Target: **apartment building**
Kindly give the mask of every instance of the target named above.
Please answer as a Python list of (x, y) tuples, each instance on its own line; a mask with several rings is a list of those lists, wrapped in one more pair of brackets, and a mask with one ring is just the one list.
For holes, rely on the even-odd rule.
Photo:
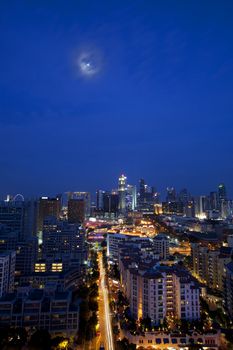
[(161, 266), (158, 260), (147, 258), (145, 259), (140, 256), (140, 252), (131, 252), (122, 250), (119, 261), (119, 266), (122, 286), (126, 296), (129, 301), (132, 314), (135, 319), (150, 317), (153, 324), (157, 325), (163, 322), (164, 318), (168, 316), (173, 316), (177, 318), (191, 321), (200, 319), (200, 313), (199, 286), (195, 279), (185, 270), (178, 266)]

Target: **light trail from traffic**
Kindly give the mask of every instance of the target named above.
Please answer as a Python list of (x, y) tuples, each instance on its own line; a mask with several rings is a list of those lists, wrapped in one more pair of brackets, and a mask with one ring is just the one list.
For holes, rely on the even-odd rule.
[(109, 304), (108, 289), (105, 282), (105, 270), (103, 266), (102, 258), (102, 254), (99, 254), (99, 265), (101, 282), (100, 285), (102, 292), (104, 304), (104, 308), (105, 318), (104, 316), (105, 322), (105, 337), (106, 335), (105, 344), (108, 350), (114, 350), (114, 345), (112, 329), (110, 311)]

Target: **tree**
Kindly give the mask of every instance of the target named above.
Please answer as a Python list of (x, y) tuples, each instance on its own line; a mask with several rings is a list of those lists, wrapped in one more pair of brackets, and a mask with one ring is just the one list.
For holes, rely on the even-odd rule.
[(9, 328), (1, 328), (0, 331), (0, 347), (1, 349), (5, 347), (4, 346), (7, 344), (8, 340), (8, 336)]
[(40, 329), (42, 330), (37, 330), (31, 337), (30, 341), (29, 342), (29, 349), (48, 350), (52, 349), (51, 348), (51, 337), (48, 331), (44, 329)]
[(89, 306), (90, 311), (98, 311), (98, 302), (96, 300), (90, 299), (89, 302), (88, 306)]
[(118, 341), (117, 342), (117, 350), (134, 350), (136, 349), (136, 345), (131, 343), (130, 344), (127, 338), (123, 338), (122, 340)]
[(148, 330), (150, 331), (152, 327), (151, 320), (151, 318), (149, 317), (147, 317), (141, 320), (141, 325), (143, 329), (144, 330)]

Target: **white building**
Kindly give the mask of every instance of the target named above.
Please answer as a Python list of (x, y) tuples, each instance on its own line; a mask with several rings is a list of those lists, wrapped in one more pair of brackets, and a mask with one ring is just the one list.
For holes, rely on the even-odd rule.
[(130, 235), (118, 233), (113, 233), (115, 234), (108, 233), (107, 236), (107, 255), (111, 261), (118, 261), (119, 255), (119, 248), (122, 243), (128, 241), (126, 242), (131, 242), (137, 244), (148, 242), (151, 240), (147, 237), (143, 237)]
[(177, 318), (191, 321), (200, 319), (199, 286), (189, 273), (185, 270), (177, 266), (168, 267), (159, 265), (158, 261), (146, 259), (141, 259), (140, 257), (129, 253), (125, 254), (122, 251), (120, 258), (119, 266), (121, 277), (121, 281), (124, 291), (129, 302), (132, 314), (135, 319), (150, 317), (152, 324), (158, 325), (163, 322), (164, 318), (168, 316), (173, 316)]

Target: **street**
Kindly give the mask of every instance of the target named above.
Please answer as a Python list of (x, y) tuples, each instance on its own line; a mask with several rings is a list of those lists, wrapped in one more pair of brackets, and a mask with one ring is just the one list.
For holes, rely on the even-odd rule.
[(98, 346), (103, 345), (106, 350), (114, 350), (114, 344), (113, 337), (111, 320), (109, 304), (108, 288), (107, 288), (105, 280), (105, 270), (103, 264), (102, 257), (102, 253), (98, 253), (99, 267), (100, 276), (99, 293), (99, 315), (100, 333), (99, 340), (98, 338), (97, 344)]

